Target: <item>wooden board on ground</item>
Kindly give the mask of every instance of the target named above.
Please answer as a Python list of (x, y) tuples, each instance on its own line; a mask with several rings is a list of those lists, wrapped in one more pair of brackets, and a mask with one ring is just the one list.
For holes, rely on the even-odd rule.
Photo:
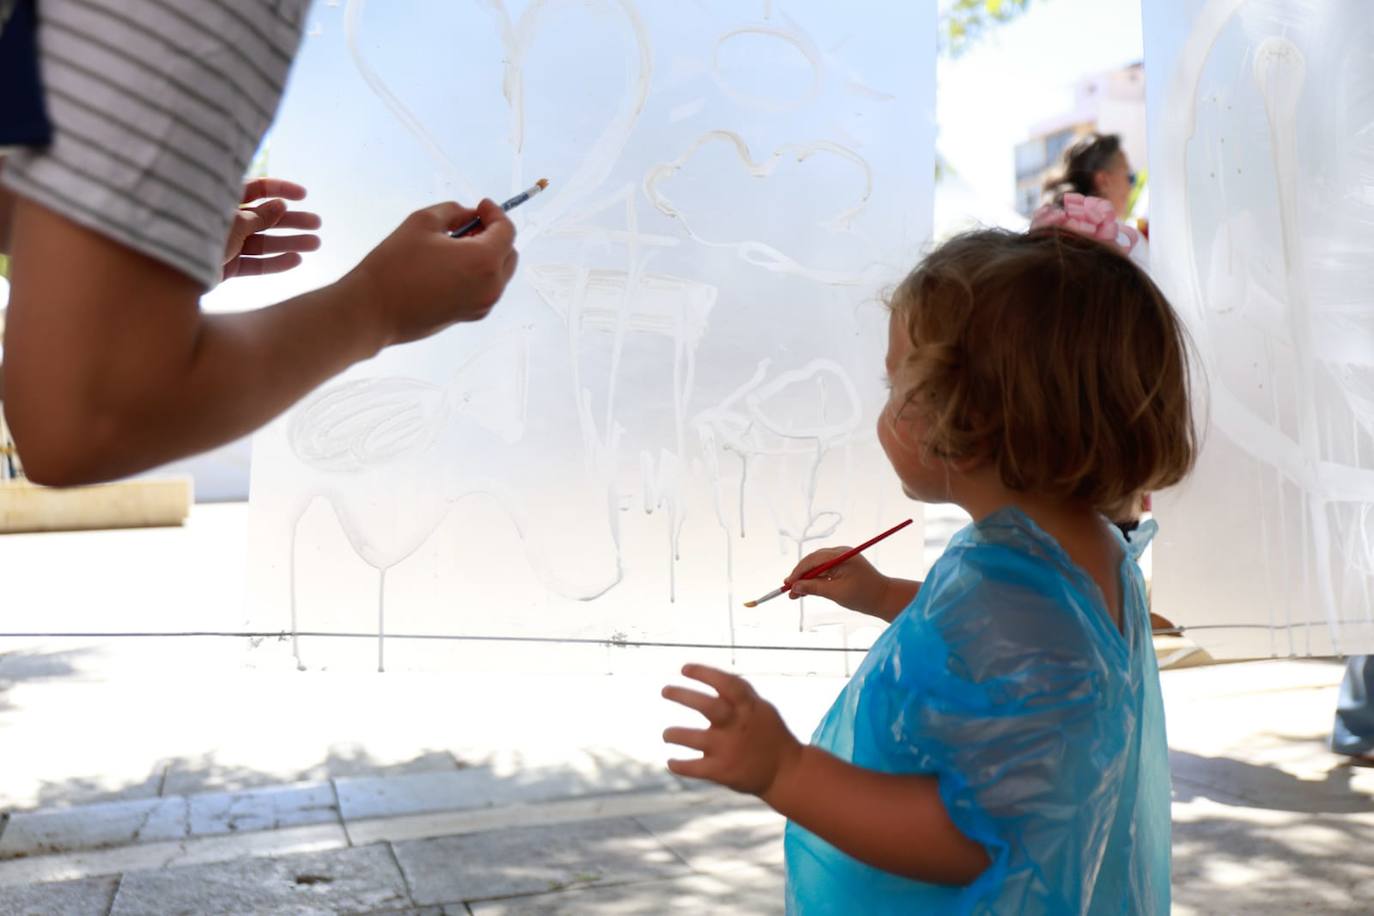
[(173, 526), (180, 526), (187, 517), (193, 497), (193, 486), (190, 477), (126, 481), (92, 486), (60, 489), (41, 487), (24, 480), (0, 481), (0, 533), (9, 533)]

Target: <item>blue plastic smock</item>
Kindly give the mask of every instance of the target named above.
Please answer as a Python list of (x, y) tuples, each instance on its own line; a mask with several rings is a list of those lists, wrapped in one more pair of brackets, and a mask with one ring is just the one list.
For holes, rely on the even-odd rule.
[(986, 848), (992, 864), (968, 887), (949, 887), (910, 880), (858, 862), (793, 822), (786, 829), (787, 912), (804, 916), (819, 914), (1167, 914), (1170, 906), (1170, 784), (1161, 694), (1142, 575), (1136, 561), (1157, 528), (1147, 521), (1122, 546), (1122, 630), (1111, 621), (1098, 585), (1043, 530), (1017, 509), (1004, 509), (960, 531), (930, 572), (916, 598), (879, 638), (816, 731), (812, 743), (858, 766), (882, 772), (935, 775), (946, 809), (959, 830)]

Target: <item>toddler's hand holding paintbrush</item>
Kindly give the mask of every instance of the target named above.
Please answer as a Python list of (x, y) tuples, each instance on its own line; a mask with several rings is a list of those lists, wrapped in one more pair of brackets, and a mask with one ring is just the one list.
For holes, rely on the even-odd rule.
[(804, 557), (784, 580), (789, 598), (795, 599), (805, 596), (814, 596), (827, 599), (845, 608), (867, 614), (874, 614), (875, 610), (884, 607), (891, 579), (878, 571), (864, 556), (854, 556), (814, 578), (800, 578), (808, 571), (840, 556), (852, 548), (842, 546), (817, 550)]
[(753, 607), (783, 593), (794, 599), (809, 595), (828, 599), (847, 609), (877, 617), (890, 622), (913, 600), (922, 583), (917, 581), (892, 578), (882, 574), (861, 555), (862, 551), (910, 525), (910, 519), (856, 547), (836, 547), (817, 550), (803, 558), (786, 577), (781, 588), (755, 601), (746, 603), (746, 607)]
[(805, 596), (825, 598), (845, 608), (890, 622), (914, 600), (922, 582), (890, 577), (879, 572), (866, 558), (856, 555), (835, 566), (820, 576), (808, 579), (800, 578), (806, 571), (844, 554), (850, 547), (836, 547), (817, 550), (803, 558), (785, 580), (789, 597), (795, 599)]

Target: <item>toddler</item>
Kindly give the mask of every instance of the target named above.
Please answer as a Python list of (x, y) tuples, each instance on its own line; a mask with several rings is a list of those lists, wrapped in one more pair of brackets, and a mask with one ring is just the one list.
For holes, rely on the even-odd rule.
[(791, 573), (791, 596), (817, 595), (889, 622), (806, 746), (791, 735), (774, 708), (739, 677), (695, 664), (682, 671), (713, 692), (669, 686), (663, 695), (704, 715), (708, 728), (668, 728), (664, 740), (700, 752), (700, 757), (670, 761), (672, 771), (757, 795), (786, 817), (787, 911), (800, 914), (1089, 913), (1167, 914), (1170, 906), (1170, 788), (1162, 706), (1143, 581), (1135, 561), (1156, 529), (1149, 521), (1127, 541), (1110, 521), (1134, 510), (1143, 493), (1180, 482), (1193, 463), (1195, 448), (1183, 327), (1163, 295), (1125, 252), (1131, 240), (1089, 231), (1067, 219), (1020, 233), (986, 229), (957, 237), (930, 254), (892, 294), (886, 369), (892, 391), (878, 424), (877, 435), (909, 499), (959, 504), (974, 521), (955, 536), (923, 582), (885, 577), (859, 556), (815, 580), (796, 577), (845, 548), (816, 551)]

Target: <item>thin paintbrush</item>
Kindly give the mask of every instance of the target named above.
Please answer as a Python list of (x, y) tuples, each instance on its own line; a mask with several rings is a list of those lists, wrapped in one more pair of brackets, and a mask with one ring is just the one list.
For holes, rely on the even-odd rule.
[[(522, 204), (548, 187), (549, 180), (542, 178), (527, 190), (504, 202), (501, 206), (502, 210), (507, 212)], [(474, 231), (482, 225), (480, 218), (473, 218), (467, 223), (450, 233), (451, 237), (460, 238)]]
[[(796, 581), (815, 578), (856, 556), (869, 547), (881, 541), (911, 524), (914, 519), (908, 519), (894, 527), (849, 550), (837, 557), (816, 566), (797, 577)], [(789, 590), (789, 584), (785, 583), (781, 587), (756, 600), (745, 602), (744, 606), (751, 608), (779, 596)]]

